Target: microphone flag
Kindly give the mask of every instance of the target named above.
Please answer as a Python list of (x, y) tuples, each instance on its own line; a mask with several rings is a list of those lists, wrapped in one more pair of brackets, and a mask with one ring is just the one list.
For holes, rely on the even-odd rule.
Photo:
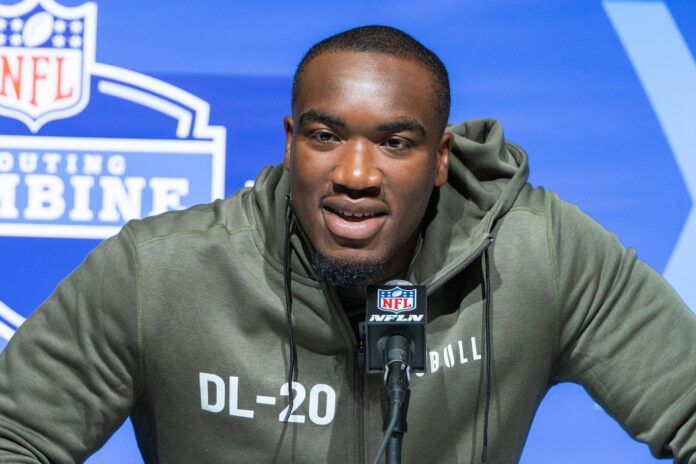
[(394, 284), (371, 285), (367, 287), (366, 314), (366, 320), (364, 326), (367, 357), (367, 368), (369, 373), (383, 372), (385, 367), (383, 356), (384, 346), (390, 335), (400, 334), (412, 341), (414, 347), (410, 367), (413, 372), (424, 372), (426, 360), (426, 338), (427, 304), (426, 288), (422, 285), (411, 285), (404, 282)]

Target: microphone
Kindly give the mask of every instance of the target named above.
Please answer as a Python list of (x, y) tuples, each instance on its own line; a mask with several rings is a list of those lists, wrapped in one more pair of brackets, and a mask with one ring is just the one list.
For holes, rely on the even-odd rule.
[(387, 448), (387, 463), (400, 463), (403, 434), (407, 431), (406, 415), (410, 390), (410, 371), (425, 372), (426, 348), (427, 299), (425, 286), (412, 284), (403, 280), (393, 280), (377, 286), (367, 286), (366, 320), (361, 327), (366, 341), (367, 367), (369, 373), (384, 373), (384, 381), (388, 391), (389, 405), (383, 426), (384, 436), (373, 462), (378, 463)]
[(385, 348), (387, 340), (390, 336), (399, 334), (410, 340), (412, 350), (408, 361), (409, 372), (425, 372), (426, 364), (426, 337), (427, 305), (426, 288), (422, 285), (414, 285), (404, 280), (391, 280), (383, 284), (367, 287), (366, 321), (363, 326), (366, 344), (366, 365), (369, 373), (385, 372), (388, 361), (385, 357), (388, 352)]

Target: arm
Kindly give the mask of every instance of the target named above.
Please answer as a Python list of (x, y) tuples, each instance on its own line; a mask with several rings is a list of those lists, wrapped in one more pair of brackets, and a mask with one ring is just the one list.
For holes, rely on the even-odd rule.
[(558, 332), (553, 381), (577, 381), (635, 438), (648, 444), (655, 457), (674, 457), (677, 463), (696, 463), (696, 318), (674, 291), (658, 273), (637, 258), (634, 250), (624, 248), (614, 234), (607, 231), (575, 207), (559, 200), (554, 195), (546, 204), (551, 223), (551, 247), (555, 260), (558, 325)]
[(104, 242), (92, 252), (81, 266), (60, 284), (51, 297), (39, 307), (14, 336), (0, 357), (0, 462), (25, 463), (72, 462), (84, 460), (108, 438), (126, 418), (135, 402), (138, 392), (139, 364), (137, 326), (136, 258), (127, 227), (119, 235)]

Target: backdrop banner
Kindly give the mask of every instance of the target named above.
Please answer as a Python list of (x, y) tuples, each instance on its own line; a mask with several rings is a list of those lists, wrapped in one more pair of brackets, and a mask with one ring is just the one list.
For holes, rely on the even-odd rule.
[[(303, 2), (149, 1), (0, 0), (0, 351), (28, 316), (100, 241), (116, 233), (129, 220), (209, 202), (249, 185), (263, 166), (281, 162), (284, 149), (282, 118), (290, 112), (291, 75), (304, 52), (315, 42), (342, 30), (364, 24), (386, 24), (405, 30), (437, 53), (448, 67), (452, 88), (452, 122), (487, 117), (501, 120), (507, 137), (528, 151), (532, 183), (558, 192), (617, 234), (625, 245), (636, 248), (640, 257), (665, 276), (691, 308), (696, 308), (696, 288), (692, 271), (696, 260), (696, 135), (696, 70), (692, 50), (696, 50), (696, 10), (692, 1), (585, 1), (581, 2), (408, 0)], [(578, 385), (562, 384), (550, 390), (539, 409), (522, 458), (522, 463), (655, 462), (646, 446), (633, 440)], [(88, 463), (94, 464), (142, 462), (128, 421)]]

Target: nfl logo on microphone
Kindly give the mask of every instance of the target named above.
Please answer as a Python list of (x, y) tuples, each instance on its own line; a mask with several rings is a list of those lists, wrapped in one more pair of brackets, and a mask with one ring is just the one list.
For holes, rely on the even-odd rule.
[(414, 310), (416, 307), (416, 289), (406, 290), (397, 286), (397, 287), (387, 290), (378, 290), (378, 308), (383, 311), (390, 312), (397, 314)]

